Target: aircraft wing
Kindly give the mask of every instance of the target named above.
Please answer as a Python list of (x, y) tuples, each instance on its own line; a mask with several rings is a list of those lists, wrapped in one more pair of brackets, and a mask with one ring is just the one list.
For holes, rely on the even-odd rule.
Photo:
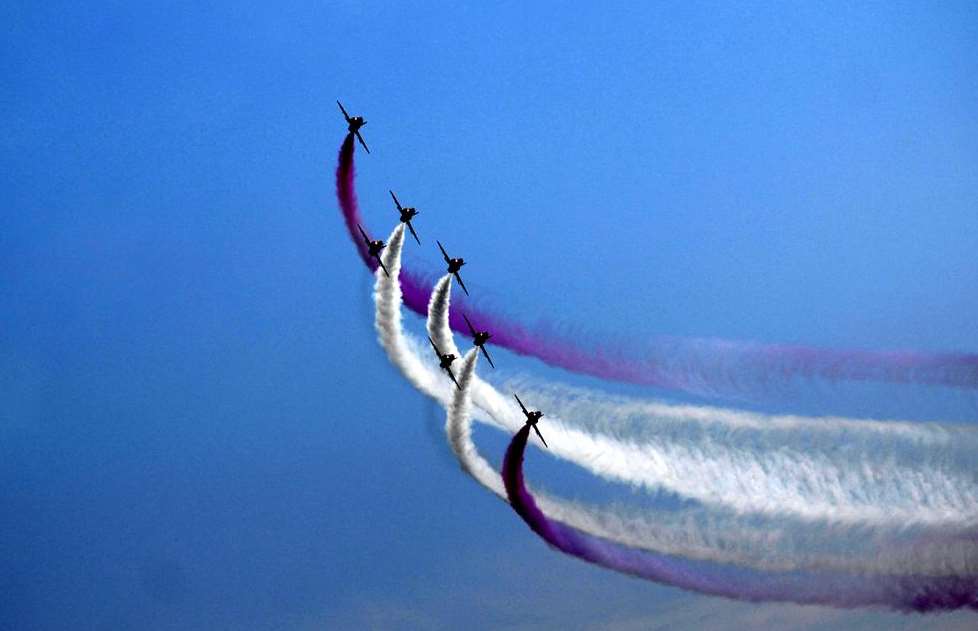
[(410, 232), (420, 246), (420, 241), (410, 221), (410, 220), (406, 222), (408, 228)]
[(470, 295), (466, 288), (459, 273), (460, 272), (455, 272), (454, 275), (457, 280), (459, 284), (462, 288), (466, 295)]
[(449, 366), (448, 368), (445, 369), (448, 374), (453, 382), (460, 391), (461, 387), (456, 379), (452, 370)]
[(533, 425), (533, 429), (537, 434), (540, 439), (543, 443), (545, 447), (549, 448), (549, 447), (546, 442), (536, 425)]
[(469, 329), (472, 336), (474, 337), (476, 336), (476, 332), (474, 328), (469, 320), (465, 314), (463, 312), (463, 317)]
[(399, 211), (402, 210), (402, 207), (392, 190), (388, 190), (396, 206)]
[(445, 250), (440, 242), (441, 241), (436, 241), (446, 262), (450, 260)]
[(358, 140), (368, 154), (370, 153), (369, 149), (365, 143), (359, 131), (360, 130), (358, 130), (354, 132)]
[(484, 346), (480, 346), (480, 349), (485, 356), (489, 363), (492, 368), (494, 368), (494, 365), (492, 360)]
[(441, 354), (440, 351), (430, 336), (428, 336), (429, 341), (439, 359), (441, 358)]
[(370, 241), (369, 237), (368, 236), (365, 232), (360, 224), (357, 224), (359, 230), (362, 235), (365, 242), (369, 245)]
[(384, 271), (386, 276), (390, 278), (390, 274), (379, 255), (375, 257), (378, 261), (379, 265), (383, 270)]
[(528, 412), (526, 408), (522, 402), (516, 394), (514, 392), (514, 397), (518, 402), (523, 412), (528, 415)]

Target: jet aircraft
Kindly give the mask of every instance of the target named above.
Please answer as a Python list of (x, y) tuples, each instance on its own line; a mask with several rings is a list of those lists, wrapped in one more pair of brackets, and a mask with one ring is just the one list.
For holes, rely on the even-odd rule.
[(539, 411), (528, 411), (518, 396), (514, 392), (514, 395), (527, 419), (525, 424), (532, 427), (546, 447), (549, 448), (541, 433), (537, 427), (538, 420), (545, 415)]
[(380, 253), (387, 245), (381, 240), (370, 240), (368, 236), (360, 225), (357, 224), (360, 232), (368, 248), (369, 254), (377, 260), (380, 266), (388, 277), (390, 276), (388, 271), (381, 258)]
[(465, 263), (464, 259), (460, 258), (450, 258), (440, 242), (436, 241), (448, 266), (447, 272), (453, 274), (467, 296), (468, 292), (459, 273), (459, 271)]
[(459, 390), (461, 388), (451, 368), (451, 364), (455, 361), (456, 357), (454, 354), (442, 354), (430, 336), (428, 338), (439, 362), (439, 365), (450, 377)]
[(362, 116), (349, 116), (342, 104), (337, 99), (337, 103), (348, 125), (348, 131), (355, 134), (358, 140), (365, 150), (369, 155), (369, 149), (365, 143), (359, 131), (361, 127), (367, 123)]
[(494, 364), (485, 347), (485, 343), (491, 338), (491, 334), (487, 331), (476, 331), (475, 329), (465, 314), (462, 315), (473, 337), (473, 345), (479, 347), (480, 351), (484, 354), (490, 365), (494, 368)]
[(398, 200), (393, 192), (389, 190), (392, 198), (400, 214), (400, 221), (406, 224), (409, 230), (419, 245), (420, 245), (420, 241), (411, 223), (412, 219), (419, 214), (418, 210), (412, 207), (402, 207)]

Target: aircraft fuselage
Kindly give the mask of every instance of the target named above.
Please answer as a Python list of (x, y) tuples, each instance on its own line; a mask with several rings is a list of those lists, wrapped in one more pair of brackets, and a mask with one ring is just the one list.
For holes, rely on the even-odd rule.
[(383, 241), (370, 241), (368, 245), (368, 249), (371, 256), (378, 256), (382, 250), (386, 247)]

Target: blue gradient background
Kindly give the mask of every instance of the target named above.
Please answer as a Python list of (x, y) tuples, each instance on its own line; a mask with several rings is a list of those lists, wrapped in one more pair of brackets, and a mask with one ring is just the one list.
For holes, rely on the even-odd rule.
[[(974, 3), (614, 4), (597, 7), (362, 3), (199, 6), (195, 3), (6, 4), (0, 7), (0, 194), (0, 629), (620, 628), (974, 628), (973, 613), (924, 618), (874, 612), (733, 603), (628, 579), (561, 557), (538, 542), (510, 511), (461, 474), (439, 437), (442, 414), (396, 375), (372, 337), (370, 279), (347, 240), (335, 202), (333, 169), (344, 130), (334, 99), (369, 119), (363, 133), (375, 153), (359, 157), (358, 191), (371, 230), (386, 235), (396, 218), (386, 188), (422, 210), (417, 225), (425, 247), (407, 244), (411, 264), (436, 266), (435, 237), (468, 259), (466, 283), (489, 303), (531, 320), (544, 318), (622, 340), (664, 334), (871, 348), (978, 351), (978, 9)], [(946, 396), (965, 422), (977, 418), (974, 395)]]

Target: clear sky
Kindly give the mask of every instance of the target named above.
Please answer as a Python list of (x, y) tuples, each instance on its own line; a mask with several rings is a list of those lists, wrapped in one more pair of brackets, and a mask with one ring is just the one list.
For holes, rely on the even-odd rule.
[[(407, 245), (409, 263), (436, 270), (435, 237), (467, 258), (466, 284), (488, 303), (528, 321), (547, 320), (604, 338), (680, 335), (836, 346), (978, 352), (978, 7), (973, 3), (602, 3), (589, 9), (558, 3), (306, 3), (286, 4), (5, 3), (0, 11), (0, 533), (0, 629), (54, 629), (635, 628), (678, 625), (723, 629), (763, 623), (791, 628), (974, 627), (975, 616), (918, 617), (728, 602), (629, 579), (560, 556), (535, 539), (510, 510), (460, 473), (441, 437), (442, 413), (400, 379), (373, 338), (369, 277), (343, 230), (334, 194), (335, 156), (346, 129), (333, 101), (365, 116), (370, 155), (358, 154), (358, 192), (370, 230), (386, 236), (396, 220), (386, 189), (423, 211), (416, 224), (425, 246)], [(497, 454), (501, 436), (478, 434)]]

